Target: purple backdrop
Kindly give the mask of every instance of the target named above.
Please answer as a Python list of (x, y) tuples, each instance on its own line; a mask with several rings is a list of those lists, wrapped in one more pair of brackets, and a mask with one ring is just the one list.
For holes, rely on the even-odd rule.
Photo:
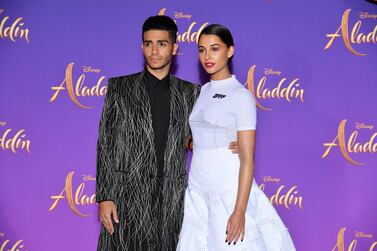
[(233, 63), (233, 72), (254, 94), (259, 105), (256, 159), (256, 178), (289, 228), (298, 250), (308, 251), (327, 250), (377, 250), (376, 178), (377, 172), (377, 113), (376, 85), (377, 73), (377, 5), (364, 1), (321, 0), (315, 1), (290, 0), (286, 1), (265, 0), (247, 1), (137, 1), (132, 3), (125, 1), (31, 1), (9, 0), (0, 2), (0, 182), (0, 251), (12, 250), (95, 250), (99, 231), (97, 207), (95, 203), (95, 161), (98, 124), (108, 77), (138, 72), (143, 66), (141, 46), (141, 26), (146, 17), (160, 13), (174, 18), (179, 28), (179, 54), (175, 60), (174, 71), (177, 76), (196, 83), (207, 82), (197, 59), (196, 38), (201, 28), (210, 23), (220, 23), (229, 27), (235, 39), (236, 53)]

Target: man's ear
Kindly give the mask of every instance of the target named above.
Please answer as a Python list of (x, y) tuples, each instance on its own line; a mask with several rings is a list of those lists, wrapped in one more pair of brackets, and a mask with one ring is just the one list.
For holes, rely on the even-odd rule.
[(227, 55), (229, 59), (230, 58), (234, 55), (234, 46), (230, 46), (228, 49)]
[(171, 54), (176, 55), (177, 54), (178, 48), (178, 44), (177, 43), (173, 43), (173, 53)]

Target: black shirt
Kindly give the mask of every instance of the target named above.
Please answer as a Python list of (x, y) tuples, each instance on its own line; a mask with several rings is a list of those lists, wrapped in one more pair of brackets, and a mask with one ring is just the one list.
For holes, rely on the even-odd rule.
[(164, 156), (168, 136), (168, 131), (170, 119), (170, 74), (160, 80), (157, 78), (146, 69), (146, 86), (147, 92), (149, 96), (151, 108), (152, 118), (152, 123), (154, 134), (154, 141), (156, 153), (157, 161), (157, 167), (158, 169), (157, 174), (158, 178), (163, 176)]

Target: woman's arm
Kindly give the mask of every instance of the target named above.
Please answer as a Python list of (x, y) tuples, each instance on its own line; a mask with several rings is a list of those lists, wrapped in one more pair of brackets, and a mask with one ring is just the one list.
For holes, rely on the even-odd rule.
[(234, 245), (240, 238), (242, 242), (244, 237), (245, 221), (245, 215), (246, 211), (252, 183), (254, 174), (254, 155), (256, 132), (255, 130), (246, 130), (244, 131), (237, 131), (237, 137), (239, 150), (240, 166), (238, 189), (236, 203), (233, 212), (228, 221), (226, 233), (226, 241), (230, 245), (233, 241)]

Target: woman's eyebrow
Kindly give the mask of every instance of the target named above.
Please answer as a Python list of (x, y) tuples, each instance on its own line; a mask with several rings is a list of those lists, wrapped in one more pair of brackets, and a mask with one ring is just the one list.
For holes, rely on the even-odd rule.
[[(218, 45), (216, 46), (220, 46), (220, 44), (216, 44), (218, 43), (214, 44), (211, 44), (210, 47)], [(200, 45), (198, 45), (198, 49), (199, 48), (203, 47), (204, 49), (204, 46)]]

